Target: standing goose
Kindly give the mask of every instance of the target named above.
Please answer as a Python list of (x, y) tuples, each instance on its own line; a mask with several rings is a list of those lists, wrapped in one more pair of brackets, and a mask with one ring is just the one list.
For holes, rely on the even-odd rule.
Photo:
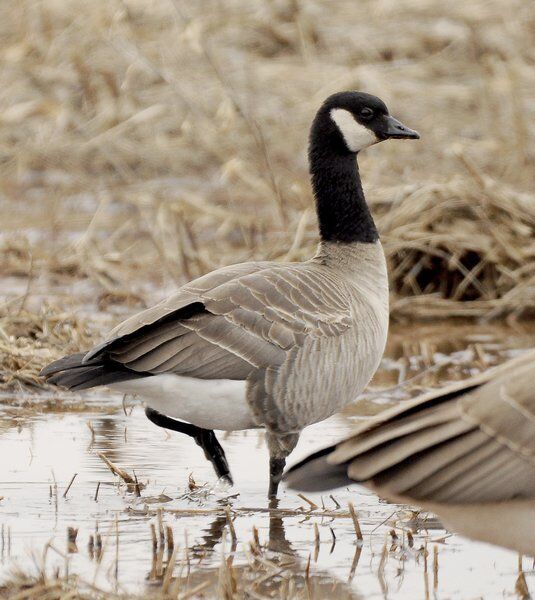
[(106, 341), (94, 349), (57, 360), (41, 371), (50, 383), (76, 391), (101, 385), (126, 393), (136, 393), (145, 401), (147, 416), (154, 424), (190, 435), (204, 451), (218, 475), (232, 481), (224, 453), (212, 430), (235, 430), (266, 427), (270, 459), (270, 496), (275, 496), (288, 454), (294, 449), (302, 428), (331, 416), (356, 398), (374, 374), (384, 349), (388, 325), (388, 289), (385, 259), (375, 225), (365, 200), (355, 157), (359, 151), (387, 138), (419, 138), (418, 134), (390, 116), (384, 102), (369, 94), (343, 91), (328, 98), (317, 113), (311, 128), (309, 151), (310, 170), (318, 217), (321, 240), (315, 257), (303, 263), (253, 262), (224, 267), (188, 283), (163, 302), (132, 317), (113, 330)]
[(349, 439), (313, 454), (289, 470), (286, 477), (290, 487), (307, 491), (321, 491), (345, 485), (353, 481), (365, 485), (383, 497), (398, 503), (419, 505), (441, 517), (449, 527), (469, 537), (503, 546), (530, 555), (535, 554), (535, 349), (500, 366), (469, 379), (426, 394), (386, 411), (373, 421), (362, 424)]

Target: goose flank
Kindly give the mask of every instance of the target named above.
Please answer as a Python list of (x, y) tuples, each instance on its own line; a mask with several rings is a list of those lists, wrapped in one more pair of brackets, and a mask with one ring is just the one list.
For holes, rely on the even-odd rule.
[(390, 116), (385, 104), (378, 97), (358, 92), (342, 92), (329, 97), (320, 108), (312, 124), (309, 146), (309, 164), (321, 238), (315, 257), (301, 263), (250, 262), (221, 268), (184, 285), (169, 298), (129, 319), (111, 331), (105, 342), (89, 351), (59, 359), (41, 371), (47, 382), (76, 391), (102, 385), (121, 392), (138, 394), (145, 403), (147, 417), (157, 425), (190, 435), (211, 461), (218, 476), (232, 481), (225, 454), (213, 431), (265, 427), (270, 457), (269, 496), (275, 496), (288, 454), (293, 450), (304, 427), (329, 417), (354, 400), (373, 376), (384, 350), (388, 326), (388, 287), (385, 260), (378, 233), (363, 193), (356, 157), (365, 148), (386, 139), (419, 138), (418, 134)]

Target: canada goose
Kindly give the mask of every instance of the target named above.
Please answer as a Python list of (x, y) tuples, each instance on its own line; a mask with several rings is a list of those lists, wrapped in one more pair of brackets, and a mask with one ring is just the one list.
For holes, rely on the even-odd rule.
[(419, 138), (418, 134), (390, 116), (384, 102), (369, 94), (344, 91), (330, 96), (319, 109), (311, 128), (309, 151), (310, 170), (318, 217), (321, 239), (316, 255), (304, 263), (249, 262), (218, 269), (185, 285), (165, 301), (128, 319), (112, 331), (106, 341), (94, 349), (57, 360), (41, 371), (50, 383), (76, 390), (105, 385), (125, 393), (135, 393), (145, 400), (147, 417), (157, 425), (191, 435), (201, 447), (219, 475), (231, 480), (225, 455), (212, 429), (231, 430), (266, 427), (270, 459), (270, 496), (275, 496), (287, 455), (293, 450), (303, 427), (331, 416), (356, 398), (375, 372), (384, 349), (388, 325), (388, 287), (385, 260), (378, 233), (364, 197), (355, 156), (361, 150), (387, 138)]
[(475, 539), (500, 545), (526, 554), (535, 555), (535, 349), (517, 358), (466, 380), (426, 394), (388, 410), (370, 422), (363, 423), (352, 436), (336, 445), (313, 454), (289, 470), (285, 477), (291, 488), (307, 491), (318, 491), (346, 485), (352, 481), (365, 485), (381, 496), (398, 503), (419, 505), (437, 514), (450, 528)]

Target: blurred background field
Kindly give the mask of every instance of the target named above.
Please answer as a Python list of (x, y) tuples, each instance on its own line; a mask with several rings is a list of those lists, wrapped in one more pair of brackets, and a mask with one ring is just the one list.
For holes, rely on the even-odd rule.
[(535, 138), (535, 8), (528, 0), (454, 0), (444, 3), (433, 0), (328, 0), (205, 0), (201, 2), (132, 0), (128, 1), (27, 0), (0, 4), (0, 222), (0, 291), (7, 301), (0, 306), (4, 333), (30, 339), (57, 327), (46, 318), (68, 320), (66, 336), (77, 348), (86, 332), (76, 327), (80, 309), (124, 313), (154, 302), (175, 286), (221, 265), (252, 259), (300, 260), (312, 255), (316, 242), (316, 224), (307, 170), (306, 149), (309, 124), (321, 101), (334, 90), (359, 89), (381, 95), (397, 116), (421, 132), (421, 141), (410, 143), (388, 142), (363, 154), (360, 160), (366, 194), (379, 224), (390, 266), (393, 319), (402, 321), (456, 316), (478, 318), (527, 317), (535, 311), (535, 201), (533, 193)]
[(535, 202), (532, 194), (535, 114), (535, 9), (527, 0), (461, 1), (410, 0), (250, 1), (241, 0), (88, 2), (70, 0), (24, 1), (0, 5), (2, 84), (0, 92), (1, 277), (31, 277), (32, 285), (69, 286), (88, 280), (93, 286), (92, 302), (152, 302), (165, 286), (176, 285), (223, 264), (255, 258), (294, 260), (310, 256), (316, 242), (316, 227), (306, 165), (307, 132), (313, 114), (327, 94), (344, 89), (362, 89), (382, 96), (395, 114), (422, 133), (419, 143), (387, 143), (362, 154), (361, 168), (368, 197), (379, 223), (390, 263), (394, 319), (458, 315), (481, 316), (525, 315), (535, 308)]
[[(331, 92), (356, 88), (381, 96), (395, 116), (421, 133), (419, 142), (387, 142), (365, 152), (359, 159), (365, 191), (379, 226), (390, 268), (392, 322), (400, 328), (419, 320), (420, 337), (395, 329), (383, 368), (390, 386), (426, 369), (439, 367), (419, 381), (422, 390), (442, 379), (464, 376), (509, 356), (501, 350), (533, 346), (533, 329), (526, 321), (535, 315), (535, 4), (530, 0), (283, 0), (24, 0), (0, 3), (0, 389), (7, 412), (4, 443), (20, 443), (13, 426), (40, 433), (42, 414), (95, 410), (78, 399), (67, 406), (46, 394), (35, 404), (19, 391), (42, 388), (37, 371), (52, 358), (93, 345), (113, 323), (163, 297), (179, 284), (222, 265), (253, 259), (300, 260), (312, 256), (318, 236), (306, 162), (307, 131), (316, 109)], [(449, 344), (451, 323), (463, 317), (492, 323), (474, 331), (462, 330), (462, 343)], [(510, 566), (498, 568), (488, 594), (505, 587), (516, 598)], [(446, 562), (467, 548), (460, 542), (444, 559), (454, 575), (445, 582), (455, 598), (457, 565)], [(137, 461), (139, 455), (121, 454), (123, 430), (114, 443), (118, 459)], [(157, 438), (146, 460), (156, 462), (162, 440)], [(410, 576), (400, 597), (416, 597)], [(419, 578), (420, 558), (418, 554), (407, 575)], [(382, 559), (383, 532), (371, 555)], [(237, 457), (248, 439), (232, 438)], [(308, 538), (300, 541), (301, 560), (309, 553)], [(81, 435), (77, 425), (69, 424), (64, 435)], [(299, 594), (308, 594), (300, 566)], [(263, 478), (251, 498), (263, 498)], [(85, 473), (92, 493), (97, 475)], [(372, 533), (381, 525), (374, 516), (368, 524)], [(170, 466), (167, 483), (177, 484)], [(376, 597), (385, 597), (382, 581)], [(110, 520), (104, 503), (101, 518)], [(390, 586), (397, 585), (393, 566)], [(96, 469), (100, 481), (107, 469)], [(188, 459), (177, 467), (188, 469)]]

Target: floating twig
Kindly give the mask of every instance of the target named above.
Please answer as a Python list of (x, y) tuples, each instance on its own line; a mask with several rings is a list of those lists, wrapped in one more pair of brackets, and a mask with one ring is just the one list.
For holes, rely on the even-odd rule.
[(315, 510), (319, 508), (317, 504), (316, 504), (311, 500), (301, 493), (298, 493), (297, 496), (306, 502), (311, 508), (311, 510)]
[(341, 507), (341, 506), (334, 496), (332, 494), (329, 496), (331, 500), (332, 500), (335, 505), (336, 509), (340, 509)]
[(131, 477), (128, 473), (121, 468), (114, 464), (111, 460), (107, 458), (105, 454), (101, 452), (98, 452), (98, 455), (105, 463), (112, 472), (114, 474), (120, 477), (125, 483), (135, 485), (136, 483), (135, 479)]
[(63, 498), (66, 498), (67, 495), (77, 475), (77, 473), (75, 473), (71, 479), (63, 495)]

